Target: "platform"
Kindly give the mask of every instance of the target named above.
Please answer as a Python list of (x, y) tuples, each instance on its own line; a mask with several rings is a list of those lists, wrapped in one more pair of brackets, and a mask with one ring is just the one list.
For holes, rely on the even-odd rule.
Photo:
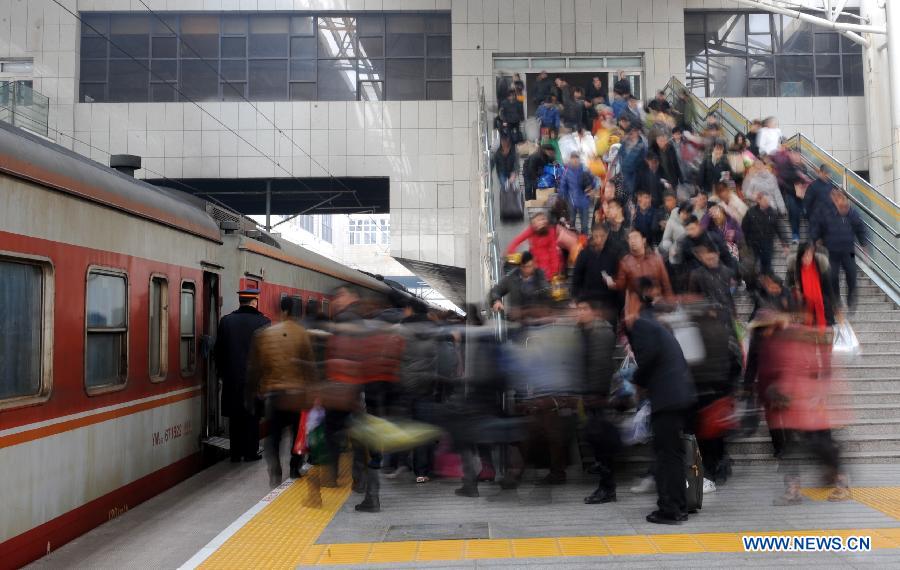
[[(584, 505), (581, 499), (593, 489), (593, 477), (569, 472), (576, 479), (565, 485), (546, 489), (526, 482), (518, 491), (502, 491), (494, 484), (481, 484), (481, 498), (467, 499), (454, 496), (457, 481), (437, 480), (420, 486), (408, 479), (382, 482), (382, 513), (365, 515), (352, 510), (359, 498), (347, 488), (323, 489), (323, 508), (303, 507), (309, 491), (309, 480), (288, 481), (273, 491), (266, 488), (265, 465), (221, 463), (43, 558), (33, 568), (79, 567), (286, 568), (317, 565), (386, 568), (411, 567), (473, 568), (538, 566), (595, 567), (599, 561), (628, 567), (793, 566), (840, 567), (890, 567), (900, 563), (900, 465), (853, 465), (853, 500), (839, 504), (823, 501), (824, 492), (809, 486), (802, 506), (773, 508), (771, 501), (781, 490), (780, 477), (771, 466), (737, 467), (733, 478), (713, 494), (706, 495), (703, 510), (679, 527), (646, 524), (644, 517), (653, 507), (655, 496), (628, 493), (629, 480), (622, 480), (617, 504)], [(744, 552), (740, 536), (749, 534), (812, 534), (872, 536), (872, 552), (863, 553), (756, 554)], [(818, 483), (812, 470), (803, 480), (810, 485)]]

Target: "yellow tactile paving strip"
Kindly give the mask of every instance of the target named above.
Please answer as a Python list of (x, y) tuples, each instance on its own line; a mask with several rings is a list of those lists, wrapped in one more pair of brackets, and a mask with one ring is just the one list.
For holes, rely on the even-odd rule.
[[(304, 479), (296, 482), (240, 529), (200, 566), (207, 569), (292, 568), (309, 565), (359, 565), (368, 563), (395, 564), (421, 562), (496, 559), (530, 559), (546, 557), (587, 557), (706, 553), (744, 553), (741, 537), (747, 534), (762, 535), (810, 535), (825, 534), (834, 536), (871, 535), (873, 549), (900, 549), (900, 528), (854, 529), (821, 529), (735, 533), (714, 533), (499, 539), (415, 541), (372, 543), (314, 544), (348, 497), (350, 488), (322, 489), (323, 508), (304, 507), (310, 492), (310, 480)], [(900, 520), (900, 487), (853, 488), (853, 499)], [(829, 489), (805, 489), (804, 493), (811, 499), (824, 500)], [(343, 465), (342, 477), (346, 478), (347, 465)]]

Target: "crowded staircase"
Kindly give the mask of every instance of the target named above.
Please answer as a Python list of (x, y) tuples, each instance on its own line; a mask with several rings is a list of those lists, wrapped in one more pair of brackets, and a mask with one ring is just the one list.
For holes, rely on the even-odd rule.
[[(846, 190), (866, 222), (871, 243), (862, 257), (867, 263), (858, 273), (856, 310), (845, 315), (857, 335), (861, 349), (859, 355), (834, 357), (834, 368), (840, 387), (835, 394), (835, 403), (844, 423), (836, 432), (846, 463), (890, 463), (900, 460), (900, 308), (887, 291), (896, 291), (897, 232), (878, 218), (897, 219), (897, 206), (882, 197), (860, 178), (799, 133), (787, 143), (801, 150), (808, 167), (814, 167), (824, 161), (831, 165), (835, 183)], [(763, 419), (754, 435), (730, 438), (727, 452), (736, 465), (775, 462), (768, 427)], [(695, 105), (699, 107), (698, 122), (715, 112), (728, 133), (745, 132), (749, 122), (723, 99), (708, 107), (692, 95)], [(493, 238), (501, 255), (508, 243), (524, 228), (527, 222), (500, 222), (498, 192), (492, 192), (493, 210)], [(620, 462), (642, 470), (650, 460), (652, 453), (648, 445), (639, 445), (623, 455)], [(746, 322), (752, 310), (752, 299), (742, 286), (734, 297), (740, 321)], [(788, 268), (785, 254), (777, 247), (772, 268), (782, 278)], [(592, 451), (579, 437), (578, 450), (584, 468), (593, 463)], [(674, 77), (666, 89), (671, 98), (682, 85)], [(846, 300), (846, 281), (841, 277), (841, 298)], [(493, 189), (498, 187), (496, 176), (489, 175)], [(779, 222), (788, 230), (788, 220), (784, 215)], [(806, 223), (804, 219), (801, 237), (806, 238)], [(622, 359), (623, 351), (620, 346), (618, 361)], [(632, 411), (624, 414), (622, 419), (627, 420)]]

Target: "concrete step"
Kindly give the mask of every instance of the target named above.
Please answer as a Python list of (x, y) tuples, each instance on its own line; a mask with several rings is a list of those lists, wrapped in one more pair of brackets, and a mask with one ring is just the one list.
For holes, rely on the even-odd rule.
[[(900, 462), (900, 451), (847, 451), (841, 455), (842, 462), (846, 464), (870, 464), (887, 463), (894, 464)], [(777, 462), (771, 454), (759, 453), (761, 454), (749, 454), (732, 456), (735, 466), (750, 465), (770, 464), (774, 467)]]
[(900, 381), (895, 377), (859, 377), (857, 378), (842, 378), (842, 381), (847, 384), (847, 388), (855, 394), (864, 394), (867, 392), (889, 392), (895, 390), (900, 390)]
[(868, 350), (868, 345), (863, 344), (860, 340), (862, 354), (849, 358), (836, 355), (832, 365), (840, 366), (856, 364), (888, 364), (897, 366), (900, 370), (900, 352), (884, 352), (873, 350)]
[[(843, 452), (900, 452), (900, 434), (858, 436), (852, 439), (841, 439), (840, 434), (836, 434), (836, 438)], [(731, 441), (726, 445), (729, 455), (772, 454), (773, 450), (770, 436), (757, 436)]]
[(854, 382), (853, 391), (849, 392), (844, 392), (836, 394), (836, 398), (840, 401), (850, 402), (855, 405), (877, 404), (892, 405), (900, 408), (900, 385), (894, 390), (860, 390)]
[(892, 339), (896, 339), (900, 333), (900, 323), (896, 319), (882, 318), (873, 318), (860, 321), (851, 321), (855, 332), (859, 335), (860, 332), (877, 332), (892, 333)]
[(867, 307), (863, 308), (859, 308), (854, 312), (849, 315), (849, 322), (854, 325), (859, 322), (874, 321), (881, 321), (887, 319), (896, 323), (898, 331), (900, 331), (900, 310), (896, 309), (871, 309)]
[(900, 341), (872, 340), (865, 340), (860, 337), (860, 340), (864, 353), (881, 352), (900, 352)]
[(874, 327), (862, 326), (860, 327), (854, 326), (854, 329), (860, 342), (863, 343), (878, 341), (889, 341), (896, 340), (900, 334), (898, 330), (889, 326)]

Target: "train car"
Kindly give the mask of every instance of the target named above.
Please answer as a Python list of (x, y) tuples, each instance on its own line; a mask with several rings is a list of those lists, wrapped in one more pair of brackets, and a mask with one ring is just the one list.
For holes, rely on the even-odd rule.
[(210, 356), (219, 317), (237, 307), (236, 290), (254, 284), (262, 290), (260, 310), (274, 318), (282, 295), (294, 296), (299, 315), (312, 301), (327, 311), (328, 292), (341, 283), (351, 282), (371, 295), (393, 295), (387, 284), (259, 231), (247, 231), (246, 220), (180, 192), (147, 184), (0, 122), (0, 474), (0, 566), (20, 567), (195, 473), (201, 466), (203, 443), (224, 435), (224, 423), (219, 412), (219, 384)]

